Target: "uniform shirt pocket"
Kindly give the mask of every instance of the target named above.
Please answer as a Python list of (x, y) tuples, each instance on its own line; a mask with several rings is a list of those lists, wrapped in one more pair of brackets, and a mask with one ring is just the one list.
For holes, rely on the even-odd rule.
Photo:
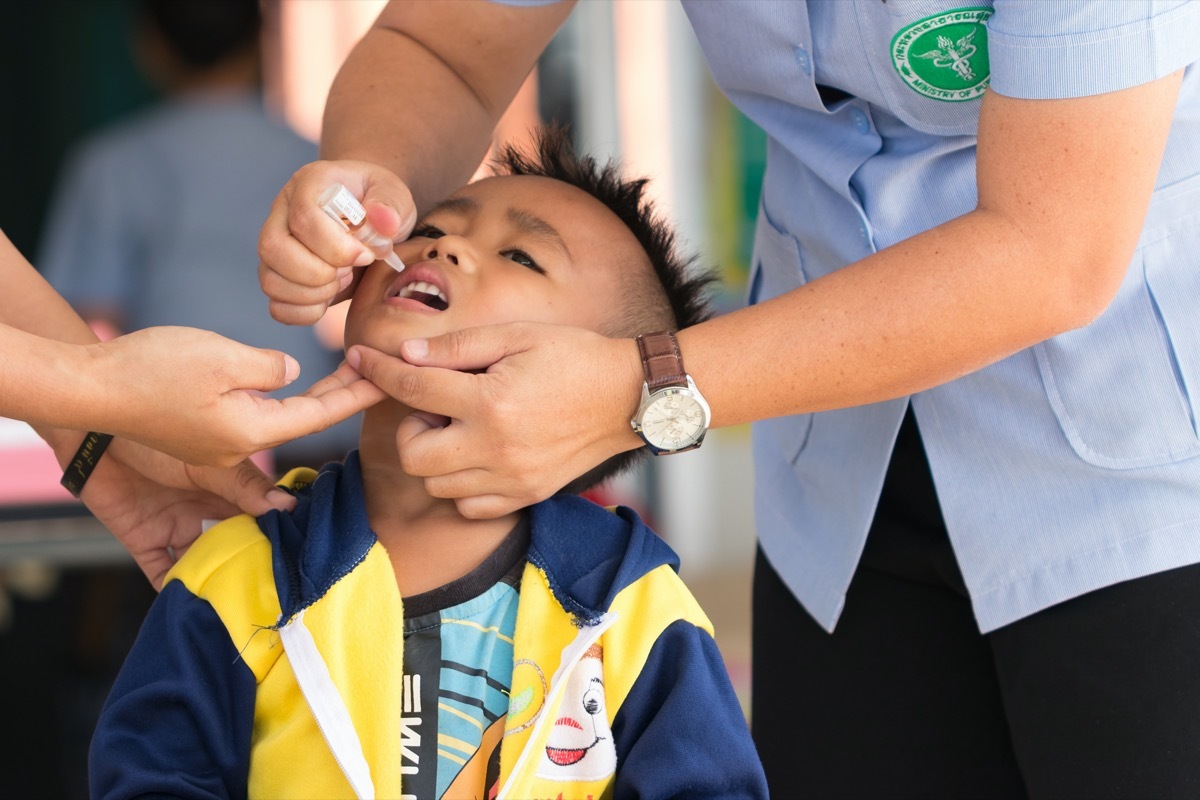
[(1113, 304), (1099, 319), (1084, 328), (1063, 334), (1035, 347), (1039, 367), (1051, 405), (1070, 444), (1083, 460), (1100, 467), (1126, 469), (1161, 465), (1200, 455), (1196, 423), (1200, 405), (1200, 317), (1195, 310), (1200, 293), (1200, 230), (1195, 217), (1177, 221), (1137, 249), (1129, 276)]
[[(751, 305), (776, 297), (804, 285), (806, 279), (801, 259), (799, 243), (795, 237), (773, 224), (765, 206), (760, 206), (756, 228), (747, 302)], [(768, 451), (792, 464), (806, 446), (812, 423), (812, 413), (767, 419), (754, 425), (755, 450)], [(786, 369), (786, 365), (778, 365), (777, 369)]]

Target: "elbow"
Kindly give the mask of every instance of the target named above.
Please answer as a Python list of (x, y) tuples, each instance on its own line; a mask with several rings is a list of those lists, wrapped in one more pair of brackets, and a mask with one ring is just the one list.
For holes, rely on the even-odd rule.
[(1089, 252), (1072, 254), (1059, 263), (1057, 290), (1053, 293), (1057, 300), (1049, 306), (1055, 310), (1054, 334), (1084, 327), (1099, 318), (1112, 303), (1130, 267), (1132, 249), (1129, 253), (1116, 252), (1112, 249), (1099, 253), (1089, 247)]
[(1026, 318), (1033, 327), (1032, 333), (1040, 340), (1086, 326), (1100, 317), (1112, 303), (1131, 268), (1140, 230), (1125, 219), (1083, 218), (1077, 214), (1065, 219), (1018, 213), (982, 205), (978, 209), (999, 231), (998, 241), (1024, 266), (1016, 271), (1016, 280), (1029, 313)]
[(1077, 228), (1024, 224), (1008, 216), (1003, 216), (1011, 251), (1026, 266), (1018, 274), (1031, 316), (1027, 318), (1039, 331), (1039, 340), (1087, 326), (1101, 316), (1113, 302), (1131, 266), (1137, 238), (1111, 231), (1102, 234), (1097, 226), (1088, 226), (1089, 236), (1073, 233)]

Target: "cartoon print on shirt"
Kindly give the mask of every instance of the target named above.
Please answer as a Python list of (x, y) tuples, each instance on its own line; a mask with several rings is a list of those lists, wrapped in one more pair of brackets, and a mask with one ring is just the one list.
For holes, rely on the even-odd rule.
[[(442, 795), (446, 798), (471, 797), (479, 797), (479, 787), (484, 787), (484, 797), (495, 798), (498, 794), (500, 746), (504, 733), (504, 717), (494, 721), (484, 732), (479, 747), (471, 758), (466, 762)], [(490, 787), (485, 785), (489, 776), (494, 776)]]
[(544, 708), (549, 688), (544, 672), (534, 661), (527, 659), (519, 659), (514, 664), (506, 726), (505, 737), (519, 733), (534, 725), (540, 717)]
[(593, 644), (586, 652), (569, 677), (566, 685), (562, 704), (548, 738), (537, 774), (540, 778), (556, 781), (593, 781), (603, 779), (613, 774), (616, 768), (616, 751), (606, 709), (603, 678), (603, 650), (600, 644)]

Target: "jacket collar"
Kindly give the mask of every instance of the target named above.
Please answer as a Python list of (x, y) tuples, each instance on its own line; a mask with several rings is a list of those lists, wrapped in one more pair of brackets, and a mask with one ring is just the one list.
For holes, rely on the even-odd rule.
[(282, 613), (280, 624), (286, 623), (297, 613), (320, 599), (334, 584), (357, 566), (377, 540), (368, 523), (362, 489), (361, 469), (357, 450), (350, 452), (342, 463), (328, 463), (318, 474), (306, 469), (289, 474), (289, 484), (298, 501), (292, 512), (271, 511), (257, 520), (272, 546), (274, 575)]
[[(557, 601), (582, 625), (593, 625), (608, 608), (619, 591), (664, 563), (678, 571), (679, 561), (672, 549), (648, 528), (632, 508), (617, 507), (611, 511), (576, 495), (558, 495), (529, 508), (531, 535), (528, 561), (544, 572)], [(288, 483), (299, 501), (292, 512), (271, 511), (257, 520), (272, 545), (274, 575), (282, 613), (280, 625), (322, 597), (338, 581), (357, 566), (377, 540), (367, 520), (358, 450), (351, 451), (341, 463), (329, 463), (318, 473), (306, 470), (290, 473)]]
[(664, 541), (651, 531), (632, 509), (620, 506), (609, 510), (576, 495), (559, 495), (528, 508), (531, 518), (531, 543), (528, 560), (546, 574), (550, 587), (559, 603), (583, 625), (593, 625), (611, 605), (617, 593), (656, 567), (666, 564), (678, 571), (678, 557)]

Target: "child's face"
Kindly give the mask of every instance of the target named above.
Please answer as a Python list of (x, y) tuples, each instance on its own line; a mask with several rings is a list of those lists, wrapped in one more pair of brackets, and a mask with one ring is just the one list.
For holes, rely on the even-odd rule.
[(418, 222), (411, 238), (395, 248), (407, 268), (399, 275), (381, 261), (367, 269), (353, 297), (346, 322), (346, 346), (359, 343), (396, 355), (401, 342), (475, 326), (514, 321), (552, 322), (600, 330), (617, 314), (627, 276), (651, 269), (646, 255), (629, 229), (604, 205), (580, 189), (552, 179), (530, 176), (506, 176), (486, 179), (464, 187)]

